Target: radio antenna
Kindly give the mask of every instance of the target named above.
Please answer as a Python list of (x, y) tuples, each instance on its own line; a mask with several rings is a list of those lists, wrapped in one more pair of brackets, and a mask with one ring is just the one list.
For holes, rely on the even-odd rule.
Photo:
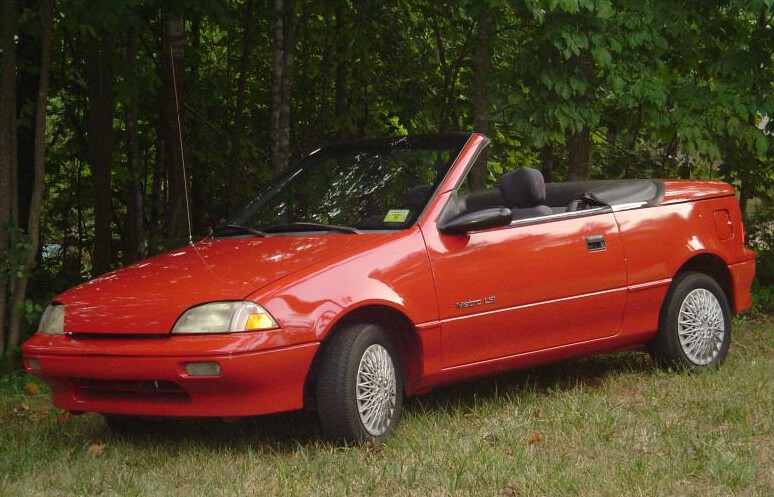
[(191, 216), (188, 192), (187, 179), (182, 132), (179, 106), (177, 84), (176, 80), (175, 63), (173, 52), (173, 49), (170, 45), (170, 59), (172, 71), (172, 79), (174, 91), (179, 143), (180, 147), (180, 155), (182, 168), (183, 182), (183, 186), (185, 201), (188, 227), (189, 245), (193, 245)]

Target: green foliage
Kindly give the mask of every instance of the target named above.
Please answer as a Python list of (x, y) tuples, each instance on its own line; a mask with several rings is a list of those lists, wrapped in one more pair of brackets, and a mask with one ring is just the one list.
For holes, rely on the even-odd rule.
[(21, 305), (19, 310), (23, 316), (25, 322), (30, 326), (34, 326), (38, 324), (43, 313), (45, 309), (44, 306), (29, 299), (26, 299)]
[(766, 285), (757, 282), (753, 286), (752, 292), (753, 304), (752, 308), (749, 313), (751, 316), (770, 315), (774, 312), (774, 286)]
[(748, 230), (747, 241), (751, 248), (756, 251), (757, 257), (756, 273), (759, 281), (769, 285), (774, 285), (774, 225), (771, 214), (767, 212), (762, 214), (758, 213), (754, 214), (748, 224)]
[[(628, 2), (617, 0), (470, 0), (330, 1), (295, 0), (297, 27), (292, 80), (291, 147), (295, 158), (330, 142), (363, 137), (472, 129), (474, 65), (478, 16), (489, 10), (494, 20), (489, 95), (491, 148), (488, 165), (493, 177), (520, 165), (551, 167), (554, 180), (566, 177), (572, 136), (587, 130), (592, 138), (589, 169), (594, 177), (707, 177), (734, 182), (746, 207), (766, 204), (774, 188), (774, 49), (772, 0), (723, 1), (663, 0)], [(182, 19), (181, 113), (196, 235), (201, 237), (236, 205), (251, 199), (271, 178), (269, 125), (271, 108), (273, 10), (270, 4), (249, 0), (164, 1), (150, 0), (77, 0), (57, 4), (52, 75), (48, 108), (46, 188), (42, 242), (30, 298), (40, 305), (59, 291), (91, 276), (95, 218), (88, 130), (90, 57), (95, 39), (111, 43), (111, 87), (115, 101), (111, 196), (113, 266), (120, 266), (127, 252), (131, 187), (127, 110), (136, 112), (140, 192), (143, 201), (144, 245), (148, 255), (164, 249), (164, 236), (175, 200), (170, 197), (162, 121), (165, 98), (163, 69), (169, 55), (163, 50), (164, 15)], [(29, 141), (34, 115), (34, 90), (38, 70), (39, 16), (35, 2), (20, 7), (18, 33), (20, 56), (19, 142)], [(0, 253), (0, 278), (23, 275), (21, 256), (29, 245), (23, 232), (11, 227), (16, 244)], [(750, 235), (767, 237), (762, 227), (774, 218), (773, 211), (748, 209)], [(758, 244), (761, 281), (774, 282), (774, 252)], [(29, 157), (20, 167), (22, 201), (27, 193)], [(130, 34), (137, 33), (137, 58), (126, 59)], [(231, 162), (238, 120), (242, 143)], [(241, 80), (243, 105), (236, 109)]]
[(8, 279), (15, 278), (22, 278), (34, 268), (27, 267), (26, 262), (27, 255), (31, 247), (28, 234), (23, 230), (13, 224), (9, 224), (3, 229), (7, 229), (11, 238), (11, 246), (6, 250), (0, 253), (0, 278)]

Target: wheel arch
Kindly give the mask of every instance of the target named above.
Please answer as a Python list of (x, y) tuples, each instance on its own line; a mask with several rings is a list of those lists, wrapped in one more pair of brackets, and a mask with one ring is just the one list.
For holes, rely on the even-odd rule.
[(726, 262), (720, 256), (710, 253), (705, 253), (694, 256), (684, 263), (678, 270), (674, 276), (693, 271), (706, 274), (714, 279), (721, 287), (731, 308), (732, 314), (736, 314), (736, 310), (734, 307), (734, 292), (732, 278)]
[(304, 387), (304, 407), (308, 409), (315, 406), (315, 383), (320, 360), (331, 341), (333, 336), (350, 325), (358, 323), (369, 323), (381, 326), (390, 336), (394, 344), (398, 347), (404, 379), (404, 391), (409, 396), (422, 373), (422, 346), (420, 338), (413, 323), (406, 314), (392, 306), (381, 304), (369, 304), (352, 309), (341, 316), (330, 326), (329, 330), (325, 335), (311, 364)]

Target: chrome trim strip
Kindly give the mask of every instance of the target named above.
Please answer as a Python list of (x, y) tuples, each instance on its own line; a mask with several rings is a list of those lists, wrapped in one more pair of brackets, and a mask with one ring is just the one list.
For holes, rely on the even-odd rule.
[(616, 212), (640, 208), (648, 205), (648, 202), (644, 201), (640, 202), (635, 202), (620, 204), (615, 204), (611, 206), (613, 211)]
[(553, 351), (562, 350), (595, 343), (603, 343), (607, 341), (614, 341), (620, 339), (619, 335), (596, 338), (547, 348), (528, 351), (511, 355), (476, 361), (468, 363), (442, 368), (440, 373), (443, 373), (466, 369), (487, 364), (495, 364), (498, 362), (505, 362), (516, 358), (544, 354)]
[(543, 223), (588, 216), (611, 212), (611, 209), (608, 205), (591, 209), (560, 213), (544, 216), (516, 220), (511, 222), (507, 227), (525, 226)]
[(668, 279), (663, 279), (632, 285), (628, 287), (629, 291), (635, 291), (648, 289), (667, 285), (671, 284), (673, 278), (666, 278)]
[[(644, 283), (595, 292), (549, 300), (490, 310), (482, 312), (469, 314), (442, 319), (438, 323), (440, 324), (503, 312), (511, 311), (543, 305), (589, 297), (602, 295), (624, 291), (631, 292), (669, 285), (673, 279), (669, 278)], [(417, 327), (430, 327), (432, 322), (415, 325)]]
[(449, 322), (461, 320), (498, 313), (533, 307), (584, 298), (592, 296), (596, 296), (629, 290), (628, 287), (620, 287), (613, 289), (600, 291), (555, 299), (536, 302), (488, 311), (443, 319), (441, 319), (441, 324)]

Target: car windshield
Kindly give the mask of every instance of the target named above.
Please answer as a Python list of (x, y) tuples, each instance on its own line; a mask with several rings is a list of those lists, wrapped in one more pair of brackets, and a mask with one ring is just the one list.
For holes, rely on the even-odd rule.
[(327, 147), (310, 155), (291, 167), (288, 172), (273, 182), (254, 199), (216, 230), (216, 236), (264, 236), (268, 234), (305, 231), (325, 231), (341, 233), (356, 233), (362, 230), (391, 230), (404, 229), (414, 223), (468, 139), (469, 134), (448, 134), (432, 136), (415, 136), (353, 142)]

